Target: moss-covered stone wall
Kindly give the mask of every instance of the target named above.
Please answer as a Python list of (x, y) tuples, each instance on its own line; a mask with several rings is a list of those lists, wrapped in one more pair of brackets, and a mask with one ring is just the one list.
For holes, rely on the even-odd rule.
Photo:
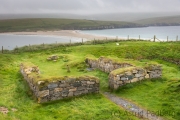
[(140, 81), (145, 79), (158, 78), (162, 76), (162, 70), (161, 66), (160, 66), (156, 64), (150, 64), (143, 67), (137, 67), (128, 63), (124, 62), (115, 61), (105, 57), (100, 57), (99, 59), (95, 59), (89, 58), (86, 59), (86, 63), (90, 65), (88, 66), (91, 68), (96, 68), (101, 70), (102, 71), (109, 73), (109, 87), (114, 90), (118, 89), (119, 87), (124, 85), (128, 83)]
[(36, 66), (32, 65), (26, 66), (25, 64), (21, 64), (20, 68), (21, 72), (28, 84), (30, 88), (31, 89), (38, 100), (38, 103), (42, 103), (50, 101), (58, 100), (71, 97), (77, 96), (90, 93), (98, 93), (99, 91), (99, 82), (98, 78), (89, 76), (73, 77), (58, 77), (51, 80), (45, 79), (47, 80), (40, 80), (42, 79), (37, 80), (35, 79), (38, 79), (38, 75), (40, 74), (39, 68)]
[(96, 68), (100, 69), (100, 70), (105, 72), (108, 73), (109, 73), (114, 70), (120, 68), (129, 67), (134, 65), (128, 64), (130, 63), (120, 62), (116, 62), (108, 58), (104, 57), (100, 57), (100, 58), (96, 60), (96, 59), (87, 58), (86, 61), (86, 63), (88, 63), (91, 69), (92, 68)]
[(144, 79), (158, 78), (162, 76), (162, 70), (160, 66), (156, 65), (150, 65), (149, 67), (141, 68), (133, 67), (125, 68), (122, 70), (123, 69), (119, 69), (112, 71), (109, 75), (109, 86), (111, 89), (115, 89), (115, 90), (117, 89), (121, 86), (125, 85), (125, 84), (139, 81), (146, 80)]

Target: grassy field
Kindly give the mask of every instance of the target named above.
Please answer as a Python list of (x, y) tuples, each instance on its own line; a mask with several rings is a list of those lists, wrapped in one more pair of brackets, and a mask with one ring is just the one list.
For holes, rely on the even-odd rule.
[(32, 19), (14, 19), (4, 20), (0, 20), (0, 32), (9, 32), (28, 31), (35, 31), (44, 30), (42, 31), (49, 30), (74, 30), (93, 29), (105, 29), (105, 27), (113, 28), (112, 27), (112, 26), (115, 28), (134, 27), (138, 27), (143, 26), (135, 23), (134, 23), (119, 21), (102, 21), (88, 20), (70, 19), (66, 19), (40, 18), (36, 18)]
[[(100, 86), (101, 92), (109, 91), (108, 86), (108, 74), (101, 72), (97, 70), (93, 71), (86, 71), (84, 60), (87, 56), (93, 56), (97, 58), (101, 56), (108, 56), (116, 59), (120, 58), (124, 58), (131, 62), (134, 60), (139, 61), (138, 64), (142, 64), (155, 61), (163, 66), (163, 75), (162, 79), (156, 79), (144, 81), (140, 83), (134, 83), (126, 85), (113, 93), (135, 103), (140, 106), (150, 111), (163, 111), (162, 117), (168, 120), (175, 120), (180, 119), (180, 93), (180, 66), (173, 63), (180, 59), (179, 51), (180, 52), (179, 42), (159, 43), (144, 41), (118, 41), (120, 46), (116, 46), (116, 42), (108, 42), (104, 43), (101, 41), (96, 41), (96, 44), (83, 43), (84, 45), (79, 44), (75, 46), (65, 45), (46, 45), (45, 47), (39, 46), (31, 46), (31, 49), (27, 47), (20, 48), (14, 52), (6, 51), (10, 54), (0, 54), (0, 100), (0, 106), (7, 107), (10, 111), (7, 115), (0, 114), (0, 119), (15, 119), (13, 120), (22, 119), (33, 119), (37, 120), (42, 119), (60, 119), (64, 120), (69, 119), (91, 120), (92, 119), (102, 120), (106, 119), (113, 120), (139, 119), (134, 116), (130, 116), (127, 114), (122, 114), (126, 112), (111, 102), (101, 94), (92, 94), (70, 99), (57, 101), (52, 103), (44, 104), (39, 104), (33, 99), (32, 94), (19, 71), (19, 66), (21, 62), (32, 62), (39, 65), (43, 75), (43, 69), (47, 69), (45, 65), (50, 65), (53, 70), (48, 72), (50, 72), (57, 75), (56, 69), (61, 68), (61, 74), (68, 75), (65, 68), (66, 64), (69, 64), (72, 71), (70, 74), (75, 75), (81, 75), (83, 74), (95, 76), (100, 78)], [(62, 57), (56, 62), (46, 60), (47, 57), (54, 54)], [(11, 108), (17, 108), (16, 112), (12, 112)], [(164, 61), (165, 57), (167, 61)]]

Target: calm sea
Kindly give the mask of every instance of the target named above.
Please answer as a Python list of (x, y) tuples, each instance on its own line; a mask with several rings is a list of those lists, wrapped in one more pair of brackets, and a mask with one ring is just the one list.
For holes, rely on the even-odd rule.
[(151, 27), (135, 28), (130, 28), (114, 29), (98, 30), (90, 30), (80, 31), (80, 32), (88, 34), (98, 35), (105, 36), (114, 37), (118, 36), (118, 38), (122, 38), (127, 39), (129, 34), (129, 38), (133, 38), (138, 39), (140, 34), (140, 38), (143, 39), (148, 39), (146, 40), (153, 38), (153, 37), (155, 34), (157, 38), (161, 40), (167, 40), (167, 35), (169, 40), (176, 40), (176, 38), (178, 35), (180, 40), (180, 26), (164, 26), (162, 27)]
[[(148, 40), (152, 38), (155, 34), (157, 38), (161, 40), (167, 40), (167, 35), (169, 39), (170, 40), (175, 41), (178, 35), (180, 40), (180, 26), (168, 26), (164, 27), (153, 27), (135, 28), (130, 28), (116, 29), (98, 30), (90, 30), (80, 31), (81, 33), (97, 35), (101, 36), (114, 37), (118, 36), (118, 38), (122, 38), (127, 39), (128, 34), (129, 36), (129, 38), (133, 38), (138, 39), (140, 34), (141, 39), (146, 39)], [(69, 43), (71, 38), (72, 43), (73, 42), (81, 42), (82, 39), (80, 38), (61, 36), (48, 36), (30, 35), (13, 35), (8, 34), (4, 35), (0, 35), (0, 47), (3, 46), (5, 50), (6, 49), (12, 50), (13, 49), (17, 46), (20, 47), (27, 45), (42, 44), (56, 43)]]
[(2, 35), (1, 33), (0, 38), (0, 48), (2, 45), (4, 49), (12, 50), (13, 49), (17, 46), (17, 47), (21, 47), (27, 45), (43, 44), (44, 42), (44, 44), (59, 43), (70, 43), (70, 39), (72, 43), (75, 42), (81, 42), (82, 40), (82, 38), (69, 37), (63, 36), (48, 36), (32, 35), (14, 35), (8, 34), (4, 35), (4, 34)]

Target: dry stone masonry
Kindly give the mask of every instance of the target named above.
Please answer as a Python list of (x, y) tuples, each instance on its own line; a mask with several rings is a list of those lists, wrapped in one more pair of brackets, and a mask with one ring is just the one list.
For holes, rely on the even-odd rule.
[(38, 67), (33, 65), (21, 64), (20, 67), (21, 72), (28, 84), (30, 88), (31, 89), (38, 100), (38, 103), (42, 103), (50, 101), (58, 100), (75, 96), (77, 96), (90, 93), (98, 93), (99, 91), (99, 82), (98, 78), (88, 76), (76, 77), (61, 77), (53, 78), (53, 80), (40, 80), (40, 75), (39, 77), (40, 72)]
[(119, 68), (129, 67), (133, 65), (129, 64), (130, 63), (122, 63), (116, 62), (110, 59), (104, 57), (100, 57), (98, 60), (94, 59), (87, 58), (86, 60), (86, 64), (87, 62), (89, 64), (90, 68), (97, 68), (101, 70), (102, 71), (109, 73), (114, 70), (118, 69)]
[(105, 72), (109, 73), (109, 86), (110, 88), (115, 90), (119, 88), (119, 87), (124, 85), (128, 83), (140, 81), (145, 79), (158, 78), (162, 76), (162, 70), (161, 66), (157, 65), (147, 65), (146, 67), (142, 68), (136, 67), (128, 63), (126, 63), (122, 62), (122, 63), (114, 61), (108, 58), (102, 57), (101, 57), (98, 59), (87, 58), (86, 60), (86, 63), (92, 68), (97, 68)]
[(146, 79), (157, 78), (161, 77), (162, 73), (162, 70), (160, 66), (152, 65), (151, 65), (148, 67), (143, 69), (143, 68), (130, 67), (130, 68), (119, 69), (112, 71), (109, 75), (109, 86), (111, 89), (115, 89), (115, 90), (119, 88), (121, 86), (126, 85), (124, 84), (140, 81)]

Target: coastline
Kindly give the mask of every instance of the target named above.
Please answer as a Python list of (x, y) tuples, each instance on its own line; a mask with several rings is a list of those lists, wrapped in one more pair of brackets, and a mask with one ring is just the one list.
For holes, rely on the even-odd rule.
[(108, 38), (108, 39), (112, 39), (112, 37), (100, 36), (88, 34), (85, 34), (78, 31), (80, 30), (61, 30), (57, 31), (45, 31), (29, 32), (10, 32), (0, 33), (0, 35), (5, 35), (3, 34), (7, 35), (11, 34), (9, 35), (39, 35), (54, 36), (62, 36), (71, 37), (82, 38), (88, 40), (92, 40), (96, 39), (101, 40)]

